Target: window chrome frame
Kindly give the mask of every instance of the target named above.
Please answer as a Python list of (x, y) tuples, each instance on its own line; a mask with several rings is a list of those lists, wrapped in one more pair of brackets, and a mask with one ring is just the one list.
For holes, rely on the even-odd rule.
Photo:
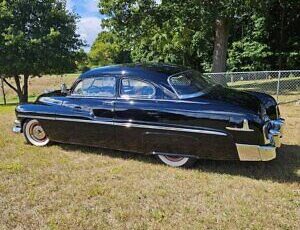
[(175, 77), (182, 74), (191, 72), (194, 70), (187, 70), (180, 72), (169, 76), (167, 80), (168, 83), (178, 98), (179, 99), (185, 99), (197, 97), (203, 95), (204, 93), (200, 91), (196, 93), (190, 94), (184, 94), (182, 95), (178, 94), (178, 93), (174, 87), (171, 82), (171, 78), (174, 77)]
[[(119, 97), (117, 98), (124, 99), (142, 99), (155, 100), (155, 98), (157, 91), (155, 85), (151, 82), (149, 82), (149, 81), (134, 77), (125, 77), (127, 76), (120, 78), (119, 85), (119, 90), (118, 88)], [(147, 96), (135, 95), (137, 96), (126, 95), (122, 95), (121, 91), (122, 87), (122, 82), (124, 79), (140, 81), (150, 85), (153, 89), (154, 91), (151, 95)]]
[[(70, 95), (67, 97), (78, 98), (97, 98), (102, 99), (100, 98), (107, 99), (114, 98), (114, 100), (117, 96), (117, 80), (116, 76), (110, 75), (105, 75), (101, 76), (91, 77), (89, 78), (81, 79), (74, 83), (74, 84), (71, 89)], [(92, 84), (94, 84), (95, 80), (99, 78), (104, 78), (107, 77), (114, 78), (115, 85), (114, 90), (114, 95), (107, 95), (109, 96), (101, 95), (97, 96), (93, 95), (88, 95), (74, 94), (73, 92), (78, 85), (79, 84), (85, 80), (85, 79), (89, 79), (93, 78), (94, 80)]]

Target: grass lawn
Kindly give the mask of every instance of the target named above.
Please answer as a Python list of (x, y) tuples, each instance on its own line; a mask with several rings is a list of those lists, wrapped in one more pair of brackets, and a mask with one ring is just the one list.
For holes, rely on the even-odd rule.
[(100, 149), (58, 144), (43, 148), (38, 148), (25, 144), (22, 135), (12, 134), (11, 129), (14, 118), (14, 106), (0, 107), (0, 229), (148, 229), (299, 229), (300, 223), (300, 116), (300, 106), (286, 105), (281, 108), (283, 116), (287, 119), (286, 135), (283, 140), (283, 145), (279, 150), (277, 159), (270, 162), (233, 162), (201, 161), (192, 169), (174, 169), (161, 164), (151, 157)]

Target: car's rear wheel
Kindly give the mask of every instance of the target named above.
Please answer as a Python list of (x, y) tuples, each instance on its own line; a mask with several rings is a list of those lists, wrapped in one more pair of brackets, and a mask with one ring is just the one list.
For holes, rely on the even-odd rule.
[(167, 165), (173, 167), (189, 167), (193, 166), (197, 159), (188, 157), (175, 156), (163, 155), (159, 154), (158, 156), (157, 154), (158, 159)]
[(49, 139), (47, 136), (47, 135), (42, 127), (38, 121), (39, 120), (33, 119), (25, 122), (23, 127), (23, 131), (25, 138), (27, 141), (29, 143), (36, 146), (40, 146), (39, 147), (47, 145), (49, 143)]

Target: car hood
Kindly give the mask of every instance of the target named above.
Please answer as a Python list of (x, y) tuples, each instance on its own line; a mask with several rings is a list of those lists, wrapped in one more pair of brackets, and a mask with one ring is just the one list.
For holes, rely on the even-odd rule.
[(212, 87), (208, 92), (197, 98), (193, 98), (192, 100), (206, 99), (216, 101), (219, 103), (221, 102), (241, 107), (241, 108), (249, 110), (256, 114), (261, 114), (262, 110), (262, 103), (260, 99), (254, 95), (249, 93), (223, 87), (219, 85)]
[(53, 91), (47, 92), (40, 95), (39, 96), (36, 101), (37, 102), (42, 98), (46, 97), (50, 97), (48, 98), (52, 97), (67, 96), (67, 94), (61, 92), (61, 90), (55, 90)]

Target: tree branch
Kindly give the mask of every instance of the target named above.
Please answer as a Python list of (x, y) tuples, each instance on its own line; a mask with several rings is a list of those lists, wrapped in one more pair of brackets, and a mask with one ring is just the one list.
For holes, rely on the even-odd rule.
[(20, 92), (22, 95), (22, 90), (20, 82), (20, 79), (18, 75), (15, 75), (14, 77), (16, 85), (18, 95)]
[(12, 84), (10, 84), (5, 78), (1, 78), (3, 79), (3, 83), (4, 82), (12, 89), (17, 93), (18, 93), (17, 87), (16, 89)]

